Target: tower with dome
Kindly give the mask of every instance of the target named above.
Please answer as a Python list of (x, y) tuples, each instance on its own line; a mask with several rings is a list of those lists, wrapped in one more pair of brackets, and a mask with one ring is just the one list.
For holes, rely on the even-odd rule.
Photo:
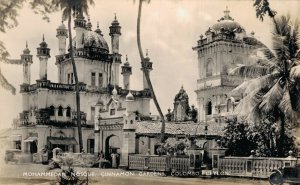
[(198, 117), (199, 122), (207, 124), (219, 123), (219, 124), (223, 123), (225, 117), (231, 115), (238, 102), (240, 97), (230, 97), (229, 92), (244, 81), (242, 77), (231, 75), (231, 70), (240, 65), (246, 65), (253, 64), (255, 59), (250, 56), (255, 55), (257, 48), (261, 47), (262, 43), (256, 39), (252, 31), (249, 35), (244, 28), (230, 16), (230, 12), (227, 7), (223, 15), (216, 23), (207, 29), (204, 37), (201, 33), (200, 39), (197, 41), (197, 45), (192, 49), (198, 53), (198, 70), (197, 89), (196, 89), (198, 108), (199, 112)]
[[(12, 147), (21, 149), (24, 154), (31, 158), (33, 154), (38, 152), (45, 148), (52, 149), (58, 147), (65, 151), (79, 152), (78, 139), (78, 134), (76, 122), (77, 115), (81, 117), (83, 142), (83, 149), (86, 153), (97, 154), (102, 151), (105, 155), (109, 156), (113, 149), (120, 153), (122, 143), (124, 120), (126, 120), (126, 96), (129, 94), (131, 113), (137, 111), (141, 116), (150, 118), (150, 106), (151, 94), (145, 83), (142, 90), (134, 90), (130, 89), (130, 77), (132, 74), (132, 67), (127, 56), (124, 65), (121, 64), (124, 62), (122, 55), (119, 51), (119, 38), (121, 35), (121, 27), (116, 14), (109, 28), (109, 34), (112, 44), (108, 44), (98, 25), (94, 31), (89, 18), (86, 20), (82, 13), (78, 12), (74, 21), (74, 34), (72, 46), (67, 45), (68, 31), (66, 27), (63, 23), (56, 28), (56, 36), (58, 40), (58, 53), (54, 55), (47, 43), (47, 38), (43, 36), (42, 41), (37, 49), (37, 56), (39, 64), (39, 78), (31, 82), (30, 75), (30, 68), (32, 63), (35, 62), (26, 42), (26, 48), (21, 56), (21, 60), (23, 64), (23, 83), (20, 88), (20, 92), (22, 95), (22, 111), (19, 115), (19, 118), (14, 127), (12, 135)], [(76, 114), (75, 87), (74, 73), (69, 50), (70, 46), (74, 48), (73, 53), (76, 65), (79, 83), (81, 116)], [(58, 76), (58, 82), (54, 82), (49, 79), (47, 75), (48, 71), (48, 66), (54, 64), (57, 66)], [(123, 78), (123, 84), (119, 83), (120, 73)]]

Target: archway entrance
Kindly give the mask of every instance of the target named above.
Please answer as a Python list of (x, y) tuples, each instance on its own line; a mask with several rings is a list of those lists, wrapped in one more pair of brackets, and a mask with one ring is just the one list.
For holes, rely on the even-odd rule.
[(111, 155), (112, 153), (116, 153), (120, 154), (121, 142), (120, 138), (118, 136), (114, 135), (111, 135), (107, 137), (105, 141), (105, 158), (110, 161), (112, 161)]

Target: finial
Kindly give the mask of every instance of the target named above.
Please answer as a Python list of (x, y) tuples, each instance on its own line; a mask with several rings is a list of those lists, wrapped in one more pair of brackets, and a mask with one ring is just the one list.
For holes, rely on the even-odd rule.
[(42, 40), (45, 41), (44, 37), (44, 33), (43, 36)]
[(128, 63), (128, 57), (126, 53), (126, 60)]
[(146, 57), (148, 57), (148, 49), (146, 49)]
[(226, 10), (224, 12), (225, 16), (223, 17), (227, 18), (231, 17), (229, 15), (230, 11), (228, 10), (228, 6), (226, 6)]
[(183, 89), (183, 85), (182, 83), (181, 89)]
[(88, 14), (88, 22), (90, 22), (90, 16)]
[(114, 13), (114, 19), (117, 20), (116, 13)]
[(99, 21), (97, 21), (97, 28), (99, 28)]
[(26, 48), (28, 48), (28, 44), (26, 39)]

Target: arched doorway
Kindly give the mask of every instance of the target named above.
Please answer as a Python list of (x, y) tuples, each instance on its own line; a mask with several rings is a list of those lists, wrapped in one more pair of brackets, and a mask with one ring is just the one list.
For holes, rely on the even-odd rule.
[(105, 157), (106, 159), (111, 161), (111, 155), (112, 153), (116, 153), (120, 154), (121, 142), (120, 138), (118, 136), (114, 135), (111, 135), (107, 137), (105, 141)]

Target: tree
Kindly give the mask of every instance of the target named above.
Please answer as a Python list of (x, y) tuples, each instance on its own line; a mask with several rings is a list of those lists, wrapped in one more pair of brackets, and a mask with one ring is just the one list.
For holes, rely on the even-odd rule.
[(226, 151), (226, 155), (237, 156), (249, 156), (251, 152), (252, 149), (253, 151), (256, 147), (254, 140), (249, 139), (248, 135), (250, 130), (250, 128), (248, 124), (244, 122), (237, 122), (237, 118), (232, 118), (234, 119), (229, 119), (225, 122), (227, 122), (225, 129), (224, 127), (224, 146), (229, 149)]
[(264, 17), (267, 13), (269, 17), (274, 18), (274, 17), (277, 13), (277, 12), (271, 9), (269, 3), (269, 1), (267, 0), (255, 0), (255, 3), (253, 5), (256, 9), (256, 17), (260, 19), (262, 22)]
[(137, 43), (140, 56), (141, 60), (142, 70), (148, 84), (149, 89), (155, 105), (160, 116), (162, 125), (161, 126), (161, 133), (160, 140), (163, 144), (165, 140), (165, 121), (164, 116), (162, 112), (155, 94), (150, 77), (149, 76), (149, 72), (144, 64), (145, 64), (145, 59), (141, 43), (140, 32), (141, 23), (142, 5), (143, 1), (147, 1), (149, 4), (150, 0), (139, 0), (138, 16), (137, 21)]
[[(232, 95), (242, 93), (244, 94), (243, 98), (235, 110), (236, 114), (250, 123), (259, 123), (261, 120), (268, 119), (269, 121), (280, 122), (280, 143), (277, 147), (281, 150), (279, 155), (284, 157), (284, 144), (285, 122), (288, 121), (296, 124), (300, 109), (299, 99), (300, 95), (300, 57), (299, 53), (300, 45), (299, 22), (291, 20), (290, 16), (280, 16), (282, 17), (273, 18), (274, 22), (274, 31), (272, 39), (273, 49), (271, 50), (265, 47), (260, 48), (264, 55), (263, 60), (259, 60), (259, 64), (248, 66), (241, 66), (234, 69), (232, 74), (236, 74), (244, 76), (253, 76), (254, 73), (262, 75), (261, 76), (248, 81), (239, 86), (232, 91)], [(268, 68), (268, 70), (262, 70), (262, 68)]]
[[(17, 16), (18, 16), (18, 12), (24, 5), (27, 1), (25, 0), (2, 0), (0, 3), (0, 10), (1, 14), (0, 19), (0, 32), (5, 33), (7, 29), (10, 29), (18, 25)], [(49, 1), (45, 0), (32, 0), (30, 1), (29, 2), (30, 7), (35, 13), (39, 13), (42, 14), (44, 20), (49, 21), (49, 17), (47, 15), (50, 13), (57, 11), (56, 7)], [(22, 64), (21, 60), (13, 60), (9, 59), (10, 55), (2, 41), (0, 41), (0, 62), (8, 64), (13, 64), (18, 65)], [(8, 81), (2, 73), (0, 68), (0, 86), (1, 86), (7, 90), (9, 90), (14, 96), (16, 92), (16, 91), (15, 87), (11, 84)]]
[[(34, 13), (41, 14), (44, 20), (48, 21), (50, 20), (48, 16), (49, 14), (60, 10), (64, 13), (62, 13), (63, 20), (68, 20), (69, 40), (69, 44), (70, 48), (69, 52), (71, 59), (73, 70), (74, 77), (75, 81), (76, 101), (77, 122), (79, 139), (80, 152), (82, 152), (83, 145), (82, 142), (81, 119), (80, 102), (79, 85), (77, 72), (73, 54), (74, 53), (72, 45), (72, 38), (71, 25), (72, 15), (75, 15), (75, 11), (80, 11), (88, 15), (88, 6), (94, 4), (93, 0), (30, 0), (29, 4)], [(0, 31), (4, 33), (7, 28), (11, 28), (18, 25), (17, 18), (18, 14), (18, 10), (22, 8), (26, 0), (14, 0), (10, 1), (1, 1), (0, 6), (0, 11), (4, 16), (0, 16)], [(0, 42), (0, 60), (3, 62), (15, 64), (21, 64), (14, 61), (14, 60), (8, 60), (9, 54), (2, 42)], [(10, 84), (8, 82), (2, 74), (0, 69), (0, 82), (2, 86), (9, 90), (14, 94), (16, 89)]]
[[(227, 119), (227, 124), (224, 130), (224, 144), (227, 149), (226, 155), (239, 156), (250, 156), (252, 150), (254, 150), (256, 154), (261, 157), (277, 157), (280, 155), (280, 151), (278, 145), (280, 142), (280, 129), (279, 125), (268, 120), (263, 120), (260, 124), (254, 125), (248, 124), (247, 122), (239, 121), (235, 118)], [(287, 129), (284, 134), (284, 151), (294, 150), (295, 148), (294, 142), (294, 138)]]
[(72, 43), (73, 43), (72, 38), (72, 29), (71, 25), (72, 15), (74, 16), (77, 13), (83, 13), (88, 14), (88, 11), (89, 5), (94, 4), (93, 0), (53, 0), (53, 4), (57, 7), (63, 11), (62, 16), (63, 20), (67, 20), (68, 21), (69, 41), (69, 54), (71, 58), (71, 62), (72, 64), (75, 82), (76, 100), (76, 109), (77, 115), (76, 119), (78, 130), (80, 152), (82, 152), (83, 148), (82, 132), (81, 127), (81, 120), (80, 101), (79, 84), (77, 71), (75, 62), (74, 57), (74, 49)]

